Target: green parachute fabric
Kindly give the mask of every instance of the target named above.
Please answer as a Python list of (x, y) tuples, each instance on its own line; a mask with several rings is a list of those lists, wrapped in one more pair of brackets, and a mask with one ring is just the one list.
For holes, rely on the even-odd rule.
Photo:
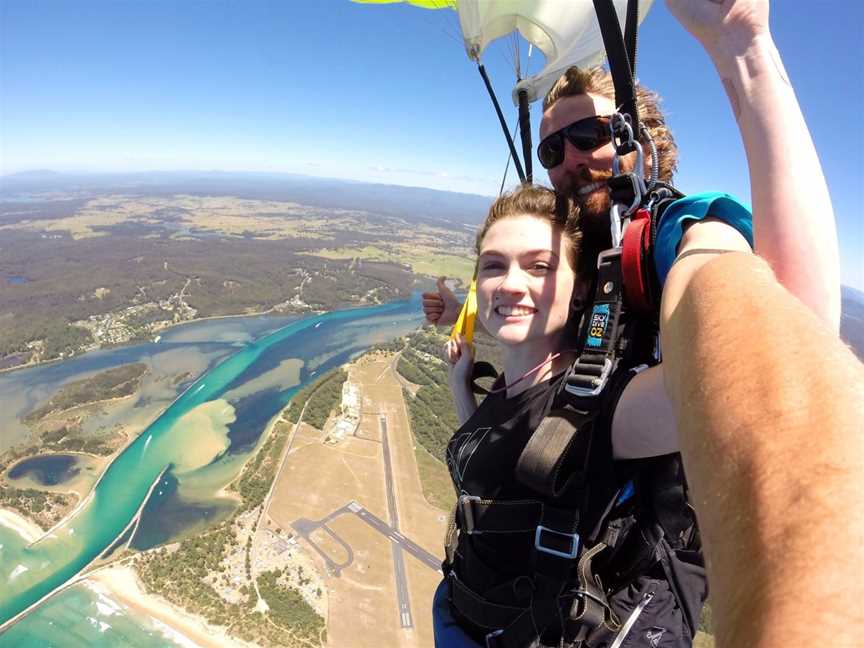
[[(493, 40), (517, 31), (545, 55), (546, 65), (537, 73), (517, 83), (512, 94), (514, 104), (518, 104), (518, 93), (524, 89), (530, 102), (541, 99), (561, 74), (571, 65), (584, 67), (601, 63), (606, 55), (593, 4), (590, 0), (353, 0), (365, 4), (389, 4), (401, 2), (428, 9), (452, 9), (458, 12), (464, 44), (469, 58), (479, 63), (484, 50)], [(618, 18), (623, 30), (627, 0), (613, 0)], [(639, 4), (639, 23), (647, 15), (653, 0), (641, 0)]]

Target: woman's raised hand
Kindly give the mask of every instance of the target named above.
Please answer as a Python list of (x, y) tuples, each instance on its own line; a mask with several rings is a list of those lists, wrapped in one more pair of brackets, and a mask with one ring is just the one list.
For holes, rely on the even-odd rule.
[(456, 387), (470, 384), (473, 375), (474, 353), (474, 349), (472, 344), (468, 343), (462, 335), (458, 334), (454, 339), (448, 340), (445, 346), (445, 354), (446, 358), (449, 363), (449, 380), (451, 387)]
[(437, 292), (426, 292), (422, 294), (422, 307), (428, 322), (439, 326), (454, 325), (462, 308), (462, 304), (446, 284), (446, 277), (439, 277), (437, 281)]

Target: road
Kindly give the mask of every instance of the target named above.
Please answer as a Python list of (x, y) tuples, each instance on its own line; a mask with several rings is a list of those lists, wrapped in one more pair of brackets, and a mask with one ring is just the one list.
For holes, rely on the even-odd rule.
[[(384, 536), (433, 570), (440, 572), (441, 559), (426, 550), (402, 534), (375, 515), (356, 502), (352, 501), (319, 520), (312, 520), (301, 518), (291, 523), (291, 527), (311, 544), (324, 559), (331, 571), (338, 576), (340, 570), (351, 564), (353, 557), (350, 546), (335, 534), (326, 524), (343, 514), (353, 514)], [(320, 527), (343, 546), (352, 558), (342, 563), (336, 563), (315, 545), (314, 541), (310, 539), (310, 535)]]

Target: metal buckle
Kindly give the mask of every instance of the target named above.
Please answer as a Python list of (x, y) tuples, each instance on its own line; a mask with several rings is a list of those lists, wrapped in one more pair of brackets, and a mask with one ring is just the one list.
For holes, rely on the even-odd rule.
[[(580, 541), (580, 537), (578, 533), (568, 533), (562, 532), (539, 525), (536, 527), (534, 547), (539, 551), (560, 557), (570, 559), (575, 559), (578, 554)], [(543, 546), (541, 542), (541, 538), (544, 531), (557, 536), (570, 538), (571, 544), (569, 552), (563, 552), (558, 550)]]
[(480, 496), (460, 495), (459, 500), (459, 509), (461, 513), (462, 521), (464, 528), (464, 532), (469, 535), (477, 533), (474, 528), (474, 517), (473, 513), (472, 502), (481, 502)]
[(497, 637), (503, 634), (504, 630), (503, 629), (499, 629), (488, 633), (485, 637), (485, 644), (486, 648), (496, 648), (497, 642)]
[(573, 395), (585, 397), (586, 396), (596, 396), (600, 394), (612, 370), (612, 363), (610, 359), (606, 357), (600, 376), (592, 377), (591, 380), (594, 385), (592, 388), (572, 385), (565, 380), (564, 387), (565, 391)]

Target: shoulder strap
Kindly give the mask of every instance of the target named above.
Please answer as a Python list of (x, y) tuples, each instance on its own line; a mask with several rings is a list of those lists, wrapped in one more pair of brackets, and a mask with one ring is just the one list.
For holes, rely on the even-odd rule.
[[(597, 412), (578, 411), (570, 406), (550, 411), (531, 436), (517, 462), (516, 475), (520, 482), (546, 497), (557, 498), (566, 490), (584, 490), (586, 466), (590, 450), (591, 435), (586, 429), (595, 417)], [(561, 470), (567, 463), (569, 470)]]

